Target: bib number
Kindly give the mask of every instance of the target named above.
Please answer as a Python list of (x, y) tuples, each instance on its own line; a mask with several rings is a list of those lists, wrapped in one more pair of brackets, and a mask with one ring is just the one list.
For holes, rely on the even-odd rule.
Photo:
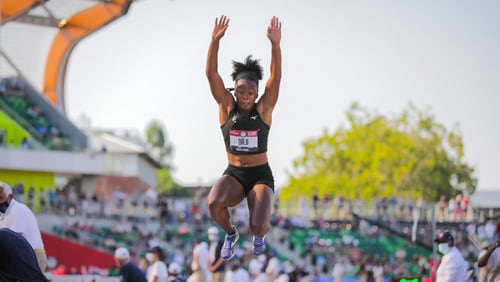
[(258, 150), (258, 130), (230, 130), (230, 145), (232, 150), (242, 152), (254, 152)]

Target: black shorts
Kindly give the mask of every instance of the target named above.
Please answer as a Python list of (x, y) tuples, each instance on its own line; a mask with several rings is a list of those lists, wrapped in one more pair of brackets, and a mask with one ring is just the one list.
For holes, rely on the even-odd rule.
[(268, 163), (262, 165), (253, 167), (237, 167), (232, 165), (228, 165), (228, 166), (222, 175), (229, 175), (233, 177), (243, 186), (245, 194), (246, 195), (251, 191), (256, 184), (264, 184), (270, 187), (274, 191), (274, 179), (272, 171)]

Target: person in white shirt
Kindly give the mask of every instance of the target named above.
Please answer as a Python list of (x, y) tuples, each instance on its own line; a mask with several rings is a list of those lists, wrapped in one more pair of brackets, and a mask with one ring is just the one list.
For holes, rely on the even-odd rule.
[(334, 282), (341, 282), (346, 273), (346, 269), (344, 264), (343, 262), (343, 258), (338, 258), (336, 262), (332, 271), (332, 275), (334, 279)]
[(192, 274), (188, 278), (188, 282), (206, 282), (212, 279), (208, 274), (209, 254), (208, 244), (200, 239), (202, 238), (197, 238), (196, 243), (193, 249), (192, 253), (192, 257), (191, 266)]
[(44, 272), (47, 267), (47, 258), (39, 227), (35, 215), (27, 206), (22, 203), (17, 201), (14, 199), (11, 187), (6, 183), (0, 181), (0, 228), (5, 227), (10, 229), (20, 234), (28, 241), (35, 252), (40, 269)]
[(269, 281), (273, 281), (278, 277), (281, 267), (281, 265), (277, 257), (277, 254), (275, 250), (270, 250), (268, 254), (268, 262), (266, 268), (266, 274), (268, 275), (268, 279)]
[(384, 273), (384, 269), (383, 264), (381, 261), (377, 261), (373, 267), (372, 269), (375, 280), (375, 282), (381, 282), (385, 281)]
[(252, 257), (252, 259), (250, 260), (248, 268), (249, 268), (249, 273), (252, 280), (253, 280), (261, 273), (264, 266), (267, 260), (267, 257), (263, 254), (262, 254), (257, 257)]
[(282, 266), (278, 275), (278, 277), (273, 281), (276, 282), (289, 282), (290, 280), (290, 273), (292, 273), (295, 271), (295, 267), (288, 261), (285, 261)]
[(268, 282), (268, 278), (266, 273), (265, 271), (265, 267), (263, 266), (260, 271), (260, 273), (251, 281), (256, 282)]
[(434, 241), (434, 242), (438, 244), (437, 248), (439, 252), (443, 255), (437, 269), (436, 276), (436, 282), (461, 282), (465, 280), (468, 265), (460, 251), (454, 246), (454, 239), (451, 233), (446, 230), (438, 235)]
[(227, 271), (225, 277), (225, 282), (251, 282), (250, 276), (248, 271), (244, 268), (242, 266), (241, 262), (237, 260), (232, 265), (230, 271)]
[(165, 253), (161, 247), (156, 246), (146, 253), (146, 258), (151, 264), (147, 270), (147, 276), (148, 282), (168, 282), (168, 274), (167, 267), (165, 261), (166, 258)]
[(498, 222), (496, 226), (495, 233), (497, 240), (492, 244), (483, 252), (479, 255), (478, 262), (478, 266), (482, 271), (484, 268), (485, 277), (485, 281), (500, 281), (500, 238), (500, 222)]

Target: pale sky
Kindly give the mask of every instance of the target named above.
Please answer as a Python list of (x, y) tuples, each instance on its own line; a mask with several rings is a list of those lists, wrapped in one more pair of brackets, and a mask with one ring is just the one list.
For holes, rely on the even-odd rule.
[(345, 122), (345, 113), (352, 101), (385, 115), (398, 114), (410, 101), (422, 110), (428, 110), (435, 115), (437, 121), (450, 128), (456, 123), (460, 125), (465, 145), (465, 160), (477, 170), (480, 190), (500, 189), (500, 109), (500, 1), (442, 0), (388, 1), (384, 0), (348, 1), (326, 0), (322, 1), (268, 0), (247, 1), (223, 0), (142, 0), (134, 2), (128, 14), (80, 42), (71, 55), (66, 82), (66, 110), (71, 119), (76, 120), (84, 113), (96, 128), (131, 128), (143, 133), (148, 122), (156, 118), (165, 125), (169, 139), (174, 146), (174, 179), (182, 185), (211, 185), (221, 174), (227, 164), (223, 141), (218, 122), (218, 108), (210, 93), (204, 70), (207, 50), (215, 18), (223, 14), (230, 18), (230, 26), (221, 42), (219, 57), (219, 71), (227, 86), (231, 87), (231, 60), (242, 61), (249, 53), (262, 61), (265, 82), (269, 74), (270, 44), (266, 36), (266, 29), (272, 16), (278, 16), (282, 22), (283, 71), (280, 95), (273, 117), (268, 154), (278, 188), (287, 183), (293, 160), (302, 155), (302, 141), (320, 136), (325, 127), (331, 131)]

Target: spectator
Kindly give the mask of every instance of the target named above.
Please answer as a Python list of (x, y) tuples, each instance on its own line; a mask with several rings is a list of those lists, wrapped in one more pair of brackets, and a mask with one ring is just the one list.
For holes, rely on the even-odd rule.
[(211, 273), (212, 278), (211, 281), (214, 282), (223, 282), (224, 278), (225, 268), (224, 260), (221, 258), (220, 254), (223, 244), (223, 240), (220, 239), (219, 230), (216, 226), (212, 226), (208, 228), (209, 248), (209, 264), (208, 269)]
[(250, 282), (250, 276), (248, 272), (245, 268), (242, 267), (242, 265), (241, 261), (237, 260), (231, 265), (231, 270), (226, 273), (224, 282)]
[(34, 250), (40, 269), (44, 272), (47, 266), (47, 258), (38, 224), (34, 213), (24, 204), (16, 201), (13, 196), (11, 187), (6, 183), (0, 181), (0, 214), (4, 214), (0, 218), (0, 227), (6, 227), (24, 236)]
[(275, 250), (270, 250), (268, 254), (268, 262), (266, 266), (266, 273), (268, 277), (268, 281), (273, 281), (278, 277), (281, 266), (278, 257), (277, 259), (277, 254)]
[(49, 203), (50, 209), (52, 212), (55, 210), (56, 204), (56, 199), (57, 201), (55, 190), (54, 192), (54, 188), (51, 187), (49, 190), (49, 194), (48, 195), (49, 199)]
[(183, 282), (183, 281), (180, 277), (182, 270), (182, 269), (181, 265), (175, 262), (172, 262), (168, 267), (168, 277), (167, 281), (170, 282)]
[(318, 193), (317, 192), (317, 188), (315, 188), (315, 190), (312, 196), (312, 203), (314, 215), (314, 219), (317, 219), (318, 217), (319, 199)]
[(27, 138), (25, 137), (24, 136), (21, 142), (21, 147), (27, 149), (29, 148), (29, 142)]
[(445, 220), (445, 212), (447, 204), (446, 201), (445, 195), (441, 195), (438, 204), (438, 220), (442, 222), (443, 221)]
[(120, 269), (119, 268), (119, 273), (121, 277), (121, 282), (146, 282), (147, 280), (145, 275), (143, 271), (136, 265), (130, 260), (130, 252), (125, 248), (121, 247), (116, 249), (114, 254), (115, 260)]
[[(334, 282), (333, 277), (334, 276), (329, 275), (328, 270), (328, 266), (325, 264), (321, 266), (319, 275), (312, 281), (317, 282)], [(286, 280), (285, 282), (287, 282)], [(286, 268), (285, 269), (286, 271)]]
[(45, 189), (41, 188), (39, 192), (39, 199), (41, 211), (44, 212), (46, 211), (46, 203), (47, 205), (46, 198)]
[[(265, 270), (266, 270), (265, 265), (263, 265), (260, 270), (259, 274), (251, 281), (256, 282), (268, 282), (268, 278), (266, 273)], [(264, 255), (259, 255), (262, 256)]]
[(202, 241), (200, 237), (196, 239), (195, 247), (193, 248), (193, 252), (191, 266), (192, 273), (188, 280), (190, 282), (203, 282), (207, 281), (208, 267), (209, 257), (208, 244)]
[(21, 235), (7, 228), (0, 228), (0, 281), (38, 281), (42, 282), (49, 281), (42, 272), (38, 264), (36, 256), (28, 241)]
[(332, 273), (333, 279), (334, 277), (334, 282), (341, 282), (345, 275), (347, 271), (346, 267), (343, 261), (343, 258), (338, 258), (334, 266)]
[[(254, 256), (250, 261), (248, 267), (249, 273), (252, 280), (254, 280), (263, 272), (262, 269), (264, 269), (267, 259), (267, 257), (263, 254), (262, 254), (257, 257)], [(267, 276), (266, 279), (267, 281)]]
[(35, 195), (34, 187), (32, 186), (30, 186), (28, 193), (28, 207), (31, 209), (35, 208), (34, 207), (34, 193)]
[(166, 257), (165, 253), (161, 247), (155, 245), (146, 255), (147, 260), (151, 263), (147, 270), (147, 276), (148, 282), (167, 282), (168, 273), (167, 268), (165, 262)]
[(435, 238), (434, 242), (438, 243), (438, 250), (443, 256), (439, 265), (437, 269), (436, 276), (436, 282), (451, 282), (464, 281), (466, 274), (467, 268), (467, 264), (459, 250), (454, 246), (454, 239), (450, 231), (444, 231)]

